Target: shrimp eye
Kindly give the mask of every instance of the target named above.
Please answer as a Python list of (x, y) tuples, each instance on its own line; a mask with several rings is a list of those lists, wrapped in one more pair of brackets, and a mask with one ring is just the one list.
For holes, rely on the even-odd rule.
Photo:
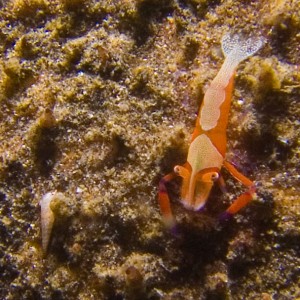
[(177, 164), (174, 168), (174, 172), (177, 174), (179, 174), (180, 170), (180, 168)]
[(211, 175), (211, 180), (215, 182), (216, 181), (219, 179), (219, 174), (217, 172), (213, 172)]

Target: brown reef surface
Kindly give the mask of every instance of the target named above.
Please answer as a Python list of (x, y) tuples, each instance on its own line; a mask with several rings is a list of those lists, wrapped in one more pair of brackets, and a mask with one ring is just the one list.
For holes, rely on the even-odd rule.
[[(0, 5), (0, 261), (0, 299), (269, 299), (300, 299), (300, 167), (299, 133), (300, 127), (300, 0), (235, 1), (231, 0), (111, 0), (107, 1), (85, 0), (1, 0)], [(256, 199), (231, 220), (219, 225), (217, 217), (244, 188), (224, 171), (228, 192), (224, 195), (215, 187), (204, 212), (194, 213), (186, 210), (178, 201), (179, 180), (168, 185), (178, 225), (178, 235), (174, 236), (163, 227), (157, 201), (158, 181), (176, 165), (184, 162), (197, 111), (209, 82), (214, 78), (223, 61), (220, 45), (221, 36), (227, 32), (266, 37), (266, 44), (257, 54), (238, 66), (228, 131), (228, 158), (246, 175), (255, 180), (258, 190)], [(46, 256), (42, 250), (39, 202), (47, 192), (60, 192), (64, 200), (51, 205), (56, 218)]]

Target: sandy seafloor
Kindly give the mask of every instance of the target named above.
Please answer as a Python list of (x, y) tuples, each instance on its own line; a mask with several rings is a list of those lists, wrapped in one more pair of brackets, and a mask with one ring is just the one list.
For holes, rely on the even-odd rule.
[[(90, 1), (78, 0), (1, 0), (0, 5), (0, 242), (0, 299), (270, 299), (300, 299), (300, 202), (299, 198), (300, 56), (300, 0), (257, 1), (149, 0)], [(168, 185), (173, 208), (178, 224), (177, 237), (163, 227), (157, 201), (158, 183), (161, 177), (172, 170), (174, 165), (184, 163), (198, 108), (209, 83), (217, 73), (224, 59), (221, 52), (220, 41), (225, 32), (233, 32), (246, 36), (265, 37), (265, 46), (255, 55), (238, 66), (228, 129), (228, 145), (227, 158), (257, 184), (257, 198), (231, 220), (220, 224), (217, 217), (244, 188), (223, 170), (228, 192), (224, 195), (217, 187), (213, 189), (205, 210), (201, 213), (189, 212), (179, 202), (180, 179)], [(55, 219), (47, 254), (43, 254), (41, 243), (41, 218), (39, 202), (46, 192), (61, 192), (63, 196), (51, 206)]]

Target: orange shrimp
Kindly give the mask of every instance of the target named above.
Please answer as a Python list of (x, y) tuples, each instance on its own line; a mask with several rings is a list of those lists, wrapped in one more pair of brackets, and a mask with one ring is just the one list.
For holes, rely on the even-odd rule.
[(171, 228), (175, 226), (176, 222), (171, 210), (170, 201), (166, 188), (166, 184), (177, 176), (181, 176), (183, 180), (181, 190), (181, 201), (186, 208), (197, 211), (201, 209), (205, 204), (207, 200), (214, 182), (218, 181), (222, 187), (224, 184), (223, 178), (220, 174), (221, 167), (225, 167), (231, 175), (245, 186), (247, 190), (234, 200), (225, 213), (226, 216), (230, 216), (236, 213), (251, 201), (255, 193), (255, 186), (253, 182), (242, 174), (229, 162), (225, 159), (227, 138), (226, 137), (226, 131), (231, 101), (235, 71), (239, 63), (255, 53), (260, 49), (263, 44), (263, 39), (255, 39), (241, 40), (238, 35), (231, 36), (227, 34), (222, 39), (222, 48), (225, 58), (223, 65), (215, 78), (214, 78), (204, 96), (199, 112), (187, 156), (187, 162), (182, 166), (176, 165), (173, 171), (162, 178), (159, 184), (159, 203), (164, 222), (167, 227)]

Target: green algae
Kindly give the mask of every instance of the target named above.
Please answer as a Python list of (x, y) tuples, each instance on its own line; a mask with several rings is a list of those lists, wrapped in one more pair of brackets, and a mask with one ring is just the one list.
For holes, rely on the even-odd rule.
[[(227, 1), (107, 1), (103, 2), (78, 0), (72, 1), (19, 0), (1, 3), (0, 40), (0, 117), (1, 121), (0, 174), (1, 227), (0, 260), (2, 276), (0, 283), (0, 297), (4, 299), (230, 299), (260, 299), (267, 296), (279, 299), (300, 298), (299, 283), (299, 142), (299, 24), (299, 1), (279, 1), (272, 3)], [(163, 228), (157, 202), (157, 187), (159, 179), (176, 165), (185, 161), (191, 130), (206, 86), (216, 74), (223, 60), (220, 50), (220, 40), (223, 34), (234, 29), (239, 32), (266, 36), (268, 42), (259, 54), (242, 64), (238, 69), (228, 132), (228, 156), (241, 171), (257, 182), (258, 198), (227, 224), (218, 225), (216, 217), (241, 190), (241, 186), (225, 173), (229, 194), (223, 195), (215, 188), (204, 213), (187, 212), (178, 201), (178, 181), (169, 188), (176, 217), (179, 224), (179, 237), (174, 237)], [(56, 190), (63, 193), (69, 202), (55, 206), (59, 217), (54, 226), (47, 257), (42, 257), (39, 201), (47, 192)]]

